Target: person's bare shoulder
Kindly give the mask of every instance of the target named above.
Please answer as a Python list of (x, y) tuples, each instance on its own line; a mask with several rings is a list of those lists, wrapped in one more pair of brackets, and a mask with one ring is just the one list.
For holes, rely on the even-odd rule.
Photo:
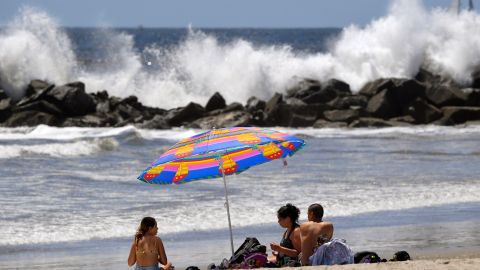
[(310, 222), (306, 222), (300, 225), (300, 232), (303, 233), (308, 233), (306, 232), (310, 231), (311, 225), (312, 227), (312, 222), (308, 221)]

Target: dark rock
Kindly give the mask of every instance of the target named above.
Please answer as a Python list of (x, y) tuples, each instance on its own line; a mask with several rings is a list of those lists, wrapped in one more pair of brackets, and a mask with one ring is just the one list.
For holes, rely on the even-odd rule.
[(105, 126), (105, 124), (103, 119), (96, 115), (84, 115), (86, 116), (81, 116), (69, 118), (65, 119), (65, 120), (62, 124), (62, 126), (67, 127), (73, 126), (80, 127), (98, 127)]
[(4, 125), (9, 127), (28, 126), (36, 126), (42, 124), (53, 126), (58, 126), (62, 122), (62, 118), (54, 115), (42, 112), (32, 111), (22, 111), (12, 115), (5, 121)]
[(2, 111), (9, 110), (11, 106), (11, 100), (10, 98), (6, 98), (4, 99), (0, 99), (0, 111)]
[(40, 100), (25, 104), (21, 106), (17, 106), (11, 110), (15, 113), (23, 111), (32, 111), (43, 112), (59, 116), (63, 115), (63, 113), (61, 109), (60, 109), (55, 105), (46, 101), (47, 100)]
[(21, 100), (16, 103), (17, 106), (21, 106), (41, 99), (44, 99), (48, 93), (50, 91), (56, 86), (52, 84), (48, 84), (42, 81), (34, 80), (28, 85), (27, 90), (27, 94)]
[(442, 107), (443, 117), (436, 122), (436, 124), (449, 125), (453, 125), (460, 124), (464, 123), (468, 121), (480, 120), (480, 107), (456, 107), (453, 106), (449, 107)]
[(391, 94), (388, 89), (384, 89), (379, 93), (372, 97), (369, 101), (367, 107), (367, 112), (374, 116), (380, 117), (386, 119), (394, 117), (399, 115), (398, 110), (394, 103), (391, 102), (392, 99)]
[(171, 110), (167, 113), (166, 118), (167, 121), (169, 125), (174, 126), (179, 126), (203, 117), (205, 110), (202, 106), (196, 103), (191, 102), (185, 107), (179, 108)]
[(55, 86), (45, 81), (39, 80), (32, 80), (27, 87), (25, 94), (26, 96), (30, 96), (35, 95), (40, 92), (42, 92), (47, 89), (51, 89)]
[(426, 124), (434, 121), (438, 119), (442, 116), (442, 111), (430, 104), (429, 104), (424, 100), (420, 98), (418, 98), (409, 106), (407, 110), (407, 114), (411, 116), (415, 121), (416, 124)]
[(9, 98), (2, 98), (4, 99), (0, 99), (0, 123), (4, 121), (10, 117), (11, 115), (11, 99)]
[(246, 109), (250, 112), (254, 112), (260, 110), (264, 110), (266, 106), (266, 102), (257, 98), (258, 97), (252, 96), (247, 100)]
[(352, 122), (352, 123), (348, 126), (353, 128), (372, 127), (383, 127), (404, 126), (408, 126), (408, 124), (400, 122), (388, 121), (382, 119), (365, 117), (366, 118), (359, 118), (359, 119)]
[(339, 97), (338, 97), (328, 103), (330, 106), (336, 109), (342, 110), (349, 109), (353, 107), (355, 107), (366, 108), (368, 103), (368, 99), (366, 96), (360, 95), (349, 95), (351, 96)]
[(283, 98), (282, 94), (276, 93), (275, 93), (270, 100), (266, 103), (265, 110), (264, 109), (266, 116), (266, 124), (269, 125), (275, 125), (280, 122), (279, 107), (279, 105), (283, 102)]
[(478, 68), (472, 73), (472, 88), (480, 88), (480, 67), (476, 67)]
[(435, 85), (427, 88), (426, 93), (426, 98), (435, 105), (440, 107), (447, 106), (461, 106), (466, 104), (467, 100), (467, 95), (458, 88), (447, 84), (443, 84), (439, 85)]
[(226, 113), (218, 115), (212, 116), (208, 116), (198, 119), (187, 125), (188, 127), (192, 127), (204, 129), (220, 128), (234, 126), (244, 126), (248, 125), (251, 118), (251, 116), (248, 112), (242, 111), (231, 111)]
[(339, 96), (344, 96), (352, 93), (350, 91), (349, 85), (339, 81), (331, 79), (318, 91), (316, 91), (305, 97), (301, 99), (308, 104), (319, 103), (325, 103), (330, 101), (334, 99)]
[(116, 108), (116, 110), (121, 117), (122, 117), (122, 119), (128, 120), (133, 123), (133, 119), (138, 118), (136, 117), (142, 116), (142, 112), (138, 110), (134, 107), (127, 103), (123, 103), (122, 101)]
[(446, 83), (446, 82), (451, 80), (452, 79), (448, 79), (440, 75), (432, 73), (432, 72), (424, 68), (420, 68), (419, 72), (416, 74), (415, 79), (416, 80), (422, 83), (429, 84), (441, 84)]
[(299, 106), (306, 105), (308, 104), (303, 101), (299, 99), (295, 98), (288, 98), (283, 102), (288, 105)]
[(355, 120), (359, 118), (360, 115), (358, 110), (330, 110), (324, 112), (324, 117), (331, 122), (345, 122), (350, 123)]
[(1, 90), (0, 88), (0, 100), (6, 99), (9, 98), (9, 97), (2, 88)]
[(399, 79), (389, 79), (393, 83), (385, 82), (382, 83), (383, 90), (379, 92), (370, 99), (367, 106), (367, 112), (373, 116), (385, 119), (401, 116), (405, 110), (416, 98), (425, 96), (425, 87), (416, 81), (415, 80)]
[(394, 88), (395, 84), (393, 80), (391, 79), (377, 79), (377, 80), (370, 82), (369, 82), (363, 86), (359, 92), (359, 94), (368, 97), (372, 97), (376, 95), (383, 90), (388, 89)]
[(241, 103), (235, 102), (232, 103), (222, 109), (213, 110), (213, 111), (206, 113), (205, 117), (206, 116), (212, 116), (222, 114), (233, 111), (238, 111), (238, 110), (242, 111), (246, 109), (244, 107)]
[(320, 81), (306, 78), (301, 80), (294, 86), (286, 91), (286, 97), (289, 98), (293, 97), (296, 98), (301, 99), (305, 98), (315, 92), (320, 91), (322, 86), (321, 85)]
[(95, 112), (96, 106), (93, 97), (85, 93), (85, 85), (81, 82), (73, 82), (62, 86), (56, 87), (47, 92), (46, 96), (56, 102), (57, 105), (69, 116), (80, 116)]
[(399, 122), (401, 122), (406, 123), (411, 125), (416, 124), (416, 120), (411, 116), (409, 115), (405, 115), (407, 116), (403, 116), (392, 118), (388, 121)]
[(137, 125), (139, 128), (150, 129), (166, 129), (170, 128), (170, 127), (164, 117), (160, 115), (155, 115), (153, 118), (153, 119), (145, 121), (141, 124)]
[(272, 124), (272, 123), (267, 122), (268, 125), (276, 125), (292, 127), (307, 127), (312, 125), (318, 118), (322, 116), (325, 111), (331, 109), (329, 105), (323, 104), (317, 104), (295, 105), (284, 104), (279, 104), (276, 116), (278, 121)]
[(101, 91), (100, 91), (96, 93), (93, 93), (92, 95), (96, 100), (100, 100), (104, 101), (108, 100), (109, 96), (108, 92), (105, 90)]
[(216, 92), (215, 92), (213, 96), (209, 99), (205, 107), (206, 111), (211, 111), (219, 109), (222, 109), (226, 107), (226, 102), (222, 95), (220, 93)]
[(301, 100), (308, 104), (319, 103), (324, 103), (328, 102), (332, 100), (338, 96), (343, 96), (351, 94), (350, 86), (344, 82), (334, 79), (332, 79), (323, 84), (316, 80), (308, 79), (304, 79), (298, 83), (295, 87), (287, 90), (287, 98), (296, 98)]
[(314, 128), (344, 128), (348, 127), (348, 124), (344, 122), (330, 122), (323, 119), (318, 119), (313, 125)]
[(476, 88), (465, 88), (460, 91), (465, 95), (467, 100), (466, 103), (467, 106), (480, 106), (480, 89)]

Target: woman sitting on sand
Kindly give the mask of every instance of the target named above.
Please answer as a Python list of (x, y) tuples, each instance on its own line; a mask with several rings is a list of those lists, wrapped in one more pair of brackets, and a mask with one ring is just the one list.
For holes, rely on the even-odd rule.
[(275, 262), (279, 266), (295, 266), (298, 261), (298, 256), (301, 251), (301, 246), (300, 231), (299, 227), (298, 220), (300, 214), (300, 210), (292, 204), (288, 204), (281, 207), (277, 212), (278, 222), (281, 227), (286, 228), (281, 241), (280, 244), (274, 243), (269, 244), (275, 257), (269, 259), (271, 262)]
[(136, 263), (135, 270), (160, 270), (159, 262), (164, 266), (160, 269), (169, 270), (173, 267), (170, 262), (168, 262), (162, 240), (156, 236), (158, 231), (156, 220), (151, 217), (144, 217), (142, 220), (138, 229), (131, 247), (128, 259), (128, 265), (131, 266)]

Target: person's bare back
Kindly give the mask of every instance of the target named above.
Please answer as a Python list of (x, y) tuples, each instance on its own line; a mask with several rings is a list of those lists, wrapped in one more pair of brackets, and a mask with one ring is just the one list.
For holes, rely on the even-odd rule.
[(320, 245), (331, 240), (333, 236), (334, 228), (332, 223), (328, 222), (322, 221), (323, 215), (323, 207), (318, 204), (312, 204), (308, 210), (308, 222), (304, 223), (300, 226), (301, 240), (301, 261), (302, 265), (309, 265), (309, 258), (313, 253), (315, 248)]

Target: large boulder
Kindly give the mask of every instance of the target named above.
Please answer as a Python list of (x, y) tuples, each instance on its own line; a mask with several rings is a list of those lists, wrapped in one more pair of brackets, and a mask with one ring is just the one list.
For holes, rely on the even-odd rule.
[(63, 114), (62, 110), (55, 105), (45, 100), (39, 100), (28, 103), (27, 103), (20, 106), (15, 106), (12, 110), (13, 113), (15, 113), (23, 111), (32, 111), (43, 112), (55, 115), (62, 116)]
[(414, 80), (404, 79), (389, 79), (388, 81), (384, 81), (377, 87), (382, 87), (380, 91), (370, 98), (367, 107), (367, 112), (371, 114), (372, 116), (386, 119), (403, 115), (404, 111), (415, 99), (425, 96), (425, 86)]
[(287, 98), (291, 98), (291, 97), (299, 99), (309, 104), (320, 103), (325, 103), (330, 101), (334, 99), (339, 96), (351, 95), (350, 86), (344, 82), (334, 79), (329, 80), (324, 83), (320, 83), (319, 81), (310, 79), (305, 79), (300, 81), (296, 86), (287, 90)]
[(359, 118), (360, 114), (358, 110), (353, 110), (349, 109), (347, 110), (333, 110), (325, 111), (323, 115), (325, 119), (331, 122), (343, 122), (350, 123), (355, 120)]
[(23, 111), (11, 115), (4, 123), (4, 125), (9, 127), (28, 126), (36, 126), (42, 124), (53, 126), (58, 126), (64, 119), (60, 117), (52, 114), (42, 112), (32, 111)]
[(383, 90), (392, 88), (396, 85), (392, 79), (385, 79), (381, 78), (367, 83), (362, 87), (358, 93), (359, 94), (370, 98), (374, 96)]
[(466, 103), (467, 106), (480, 106), (480, 88), (465, 88), (460, 91), (465, 95), (467, 100)]
[(169, 125), (174, 126), (178, 126), (183, 125), (200, 118), (203, 117), (205, 113), (205, 109), (200, 105), (196, 103), (192, 102), (190, 102), (187, 106), (179, 108), (174, 109), (167, 112), (166, 119)]
[(266, 106), (266, 102), (257, 98), (258, 97), (252, 96), (247, 101), (245, 108), (250, 112), (254, 112), (260, 110), (264, 110)]
[(64, 111), (66, 115), (71, 116), (80, 116), (95, 112), (96, 108), (96, 105), (92, 96), (91, 96), (85, 92), (85, 87), (84, 83), (80, 82), (73, 82), (61, 86), (55, 87), (46, 93), (46, 97), (54, 102)]
[(11, 114), (11, 103), (12, 105), (11, 98), (9, 98), (0, 88), (0, 123), (7, 119)]
[(438, 119), (442, 116), (442, 111), (420, 98), (418, 98), (409, 106), (407, 110), (407, 114), (411, 116), (415, 121), (416, 124), (425, 124), (430, 123)]
[(442, 107), (443, 117), (437, 121), (437, 124), (450, 125), (462, 124), (466, 122), (471, 121), (480, 120), (480, 107), (460, 107), (451, 106), (447, 107)]
[(440, 84), (438, 85), (432, 85), (426, 89), (426, 98), (433, 104), (439, 107), (450, 106), (461, 106), (466, 105), (468, 98), (466, 94), (459, 88), (450, 84)]
[(291, 127), (308, 127), (313, 125), (317, 119), (321, 117), (325, 111), (331, 109), (329, 105), (323, 104), (291, 104), (283, 103), (279, 104), (277, 113), (278, 121), (274, 124), (277, 125)]
[(211, 111), (219, 109), (222, 109), (226, 107), (226, 102), (222, 95), (220, 93), (216, 92), (215, 92), (213, 96), (209, 99), (205, 107), (206, 111)]
[(330, 122), (326, 120), (322, 119), (318, 119), (312, 126), (315, 128), (344, 128), (348, 127), (348, 124), (344, 122)]
[(279, 105), (283, 103), (283, 95), (279, 93), (275, 93), (266, 104), (265, 106), (265, 110), (264, 111), (266, 115), (266, 119), (265, 120), (267, 125), (275, 126), (276, 125), (280, 122), (279, 107)]
[(472, 73), (472, 88), (480, 88), (480, 67), (476, 67), (478, 68)]
[(21, 106), (42, 99), (44, 99), (49, 91), (55, 87), (55, 85), (54, 84), (50, 84), (44, 81), (36, 80), (32, 80), (28, 86), (26, 92), (25, 96), (16, 103), (16, 106)]
[(147, 120), (142, 123), (137, 125), (137, 127), (147, 129), (166, 129), (170, 128), (170, 127), (164, 117), (160, 115), (156, 115), (152, 118), (154, 119)]
[(236, 110), (238, 111), (232, 111), (217, 115), (208, 116), (198, 119), (187, 125), (187, 127), (199, 128), (204, 129), (221, 128), (233, 126), (244, 126), (248, 125), (251, 118), (251, 116), (248, 112), (242, 111)]
[(342, 110), (354, 108), (366, 108), (368, 103), (368, 99), (366, 96), (362, 95), (348, 95), (350, 96), (338, 97), (328, 103), (331, 107), (337, 109)]
[(382, 119), (369, 117), (364, 117), (356, 120), (352, 122), (349, 126), (349, 127), (354, 128), (377, 127), (386, 127), (405, 126), (409, 126), (411, 125), (405, 122), (393, 121), (387, 121)]
[(83, 116), (80, 116), (68, 118), (61, 124), (64, 127), (68, 127), (72, 126), (79, 127), (100, 127), (105, 126), (104, 119), (96, 115), (87, 115)]

